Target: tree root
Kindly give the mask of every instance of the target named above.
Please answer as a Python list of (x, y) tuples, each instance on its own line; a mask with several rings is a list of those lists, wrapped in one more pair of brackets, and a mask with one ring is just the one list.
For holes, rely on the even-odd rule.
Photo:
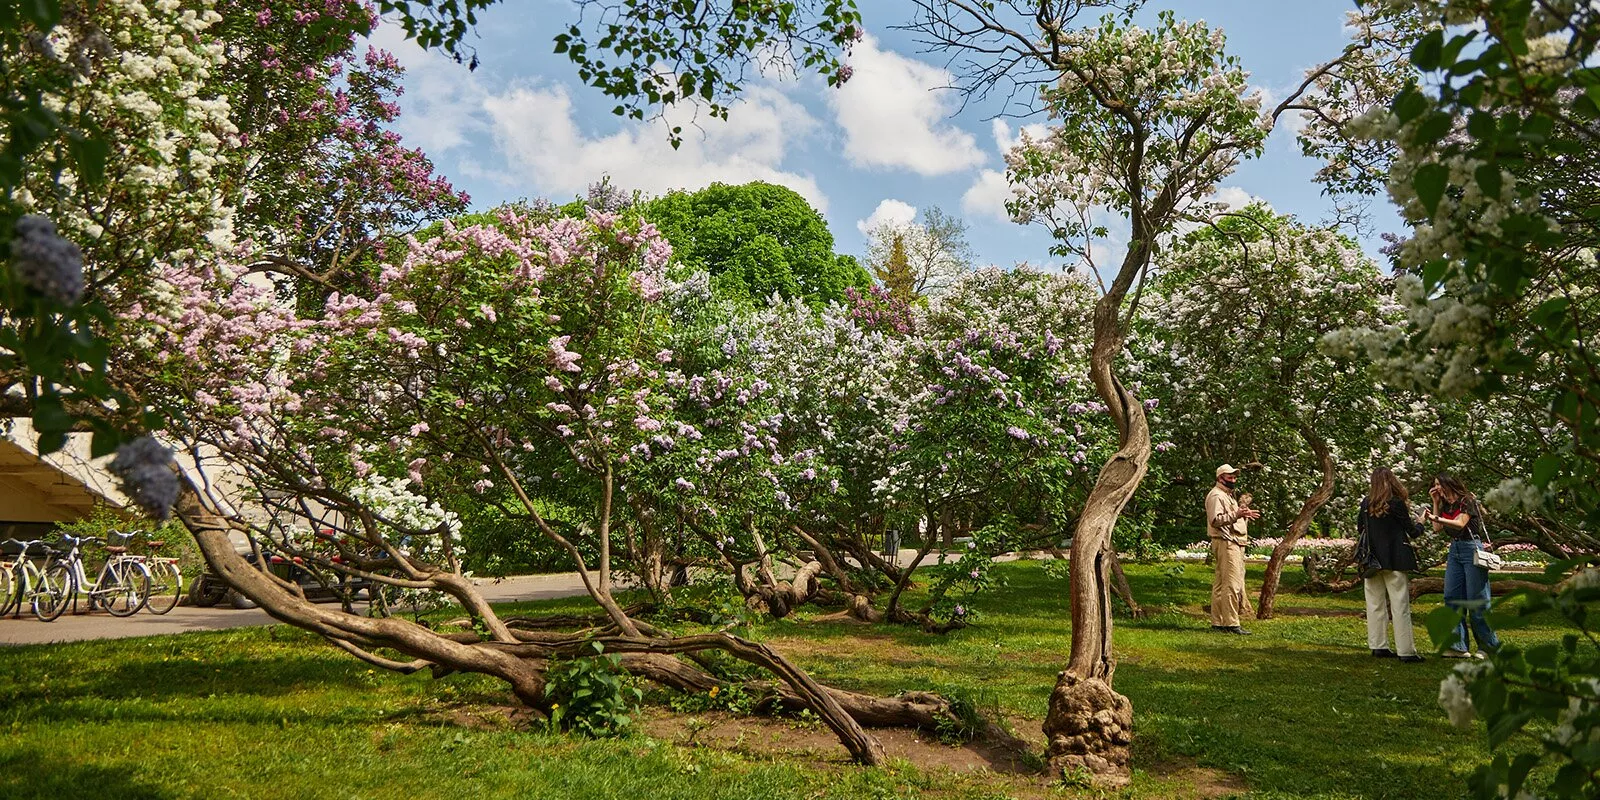
[(1082, 678), (1064, 672), (1050, 698), (1050, 724), (1046, 727), (1050, 764), (1053, 774), (1086, 770), (1097, 782), (1107, 786), (1125, 785), (1132, 778), (1129, 766), (1132, 725), (1132, 708), (1128, 698), (1114, 692), (1108, 683), (1098, 678)]

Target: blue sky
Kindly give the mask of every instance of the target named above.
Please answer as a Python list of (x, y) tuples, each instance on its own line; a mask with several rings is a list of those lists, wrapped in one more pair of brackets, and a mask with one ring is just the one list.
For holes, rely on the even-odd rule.
[[(841, 252), (865, 254), (864, 228), (873, 220), (898, 220), (934, 204), (965, 219), (979, 263), (1052, 263), (1047, 232), (1005, 221), (1002, 143), (1016, 138), (1019, 126), (1046, 122), (1042, 117), (993, 119), (997, 104), (961, 106), (954, 93), (933, 88), (949, 83), (941, 55), (921, 53), (909, 34), (891, 28), (911, 18), (911, 3), (895, 0), (862, 2), (869, 36), (850, 57), (855, 74), (842, 90), (829, 89), (817, 76), (752, 81), (727, 121), (700, 119), (679, 151), (669, 148), (663, 122), (627, 122), (609, 113), (613, 103), (579, 83), (570, 64), (552, 52), (552, 37), (577, 16), (564, 0), (503, 0), (482, 16), (474, 42), (482, 62), (476, 73), (406, 43), (391, 26), (379, 31), (375, 42), (395, 52), (408, 69), (398, 128), (410, 144), (422, 147), (479, 209), (521, 198), (571, 199), (604, 174), (621, 187), (659, 194), (671, 189), (760, 179), (787, 185), (811, 200), (826, 216)], [(1176, 9), (1181, 17), (1203, 20), (1228, 32), (1228, 46), (1272, 101), (1296, 87), (1307, 69), (1336, 55), (1346, 42), (1342, 26), (1351, 0), (1187, 0)], [(1301, 155), (1289, 126), (1280, 124), (1262, 158), (1245, 164), (1221, 186), (1220, 199), (1260, 198), (1311, 223), (1322, 220), (1332, 206), (1311, 179), (1317, 165)], [(1376, 231), (1399, 230), (1393, 211), (1376, 208)], [(1147, 13), (1178, 4), (1153, 2)], [(1365, 248), (1375, 254), (1378, 243), (1368, 238)]]

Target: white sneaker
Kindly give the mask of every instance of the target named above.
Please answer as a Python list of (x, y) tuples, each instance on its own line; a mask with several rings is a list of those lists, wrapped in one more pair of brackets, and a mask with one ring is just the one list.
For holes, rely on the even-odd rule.
[(1447, 649), (1441, 655), (1442, 658), (1451, 659), (1469, 659), (1474, 658), (1472, 654), (1465, 651), (1454, 649)]

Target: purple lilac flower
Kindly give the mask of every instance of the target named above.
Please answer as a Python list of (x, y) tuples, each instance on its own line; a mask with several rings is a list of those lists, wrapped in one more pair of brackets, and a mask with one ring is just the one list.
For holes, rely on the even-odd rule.
[(173, 450), (162, 445), (148, 434), (121, 445), (109, 466), (110, 471), (120, 480), (123, 490), (144, 510), (162, 522), (168, 518), (179, 494), (179, 482), (173, 458)]
[(21, 282), (62, 305), (72, 306), (78, 302), (84, 290), (82, 252), (78, 245), (58, 235), (54, 223), (45, 216), (29, 214), (22, 217), (15, 223), (15, 237), (10, 244), (12, 270)]

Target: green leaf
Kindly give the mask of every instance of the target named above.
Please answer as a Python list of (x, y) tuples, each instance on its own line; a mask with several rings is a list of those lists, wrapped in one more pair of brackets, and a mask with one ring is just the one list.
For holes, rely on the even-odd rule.
[(1541, 486), (1547, 485), (1563, 466), (1564, 460), (1559, 453), (1548, 453), (1537, 458), (1534, 464), (1531, 477), (1534, 483)]
[(1412, 139), (1415, 143), (1429, 145), (1436, 143), (1444, 139), (1450, 132), (1453, 126), (1453, 116), (1440, 112), (1436, 112), (1426, 116), (1422, 122), (1415, 128)]
[(77, 164), (79, 174), (89, 186), (98, 186), (104, 182), (105, 170), (110, 152), (109, 143), (103, 138), (75, 133), (68, 137), (68, 144)]
[(1425, 286), (1430, 290), (1439, 286), (1445, 278), (1450, 266), (1448, 261), (1444, 259), (1434, 259), (1423, 265), (1422, 276)]
[(60, 0), (19, 0), (18, 5), (24, 17), (31, 22), (40, 31), (47, 32), (59, 23), (61, 16), (61, 7)]
[(1427, 98), (1414, 88), (1407, 88), (1397, 96), (1392, 106), (1393, 111), (1401, 123), (1407, 123), (1414, 119), (1426, 110), (1429, 104)]
[(66, 410), (59, 394), (53, 391), (48, 391), (37, 397), (34, 403), (33, 424), (41, 434), (48, 432), (66, 432), (73, 426), (74, 418)]
[(109, 429), (95, 430), (91, 439), (90, 453), (92, 458), (99, 458), (109, 455), (114, 452), (121, 443), (121, 437), (116, 431)]
[(1524, 727), (1533, 718), (1534, 712), (1527, 710), (1520, 710), (1498, 716), (1488, 726), (1489, 745), (1491, 749), (1497, 748)]
[(1474, 174), (1479, 187), (1485, 195), (1492, 197), (1498, 197), (1503, 186), (1503, 177), (1498, 166), (1486, 163), (1478, 167)]
[(1457, 627), (1464, 616), (1460, 611), (1449, 606), (1440, 606), (1429, 613), (1424, 619), (1425, 626), (1429, 633), (1430, 639), (1435, 642), (1438, 650), (1442, 651), (1449, 648), (1455, 641)]
[(48, 432), (40, 432), (38, 439), (38, 451), (40, 455), (45, 455), (59, 451), (64, 447), (67, 441), (67, 435), (65, 431), (50, 431)]
[(1436, 29), (1431, 31), (1422, 38), (1413, 49), (1410, 56), (1411, 63), (1421, 70), (1426, 71), (1436, 70), (1440, 65), (1443, 48), (1443, 29)]
[(1418, 168), (1412, 180), (1412, 186), (1430, 215), (1435, 214), (1448, 184), (1449, 172), (1444, 165), (1436, 163), (1428, 163)]

